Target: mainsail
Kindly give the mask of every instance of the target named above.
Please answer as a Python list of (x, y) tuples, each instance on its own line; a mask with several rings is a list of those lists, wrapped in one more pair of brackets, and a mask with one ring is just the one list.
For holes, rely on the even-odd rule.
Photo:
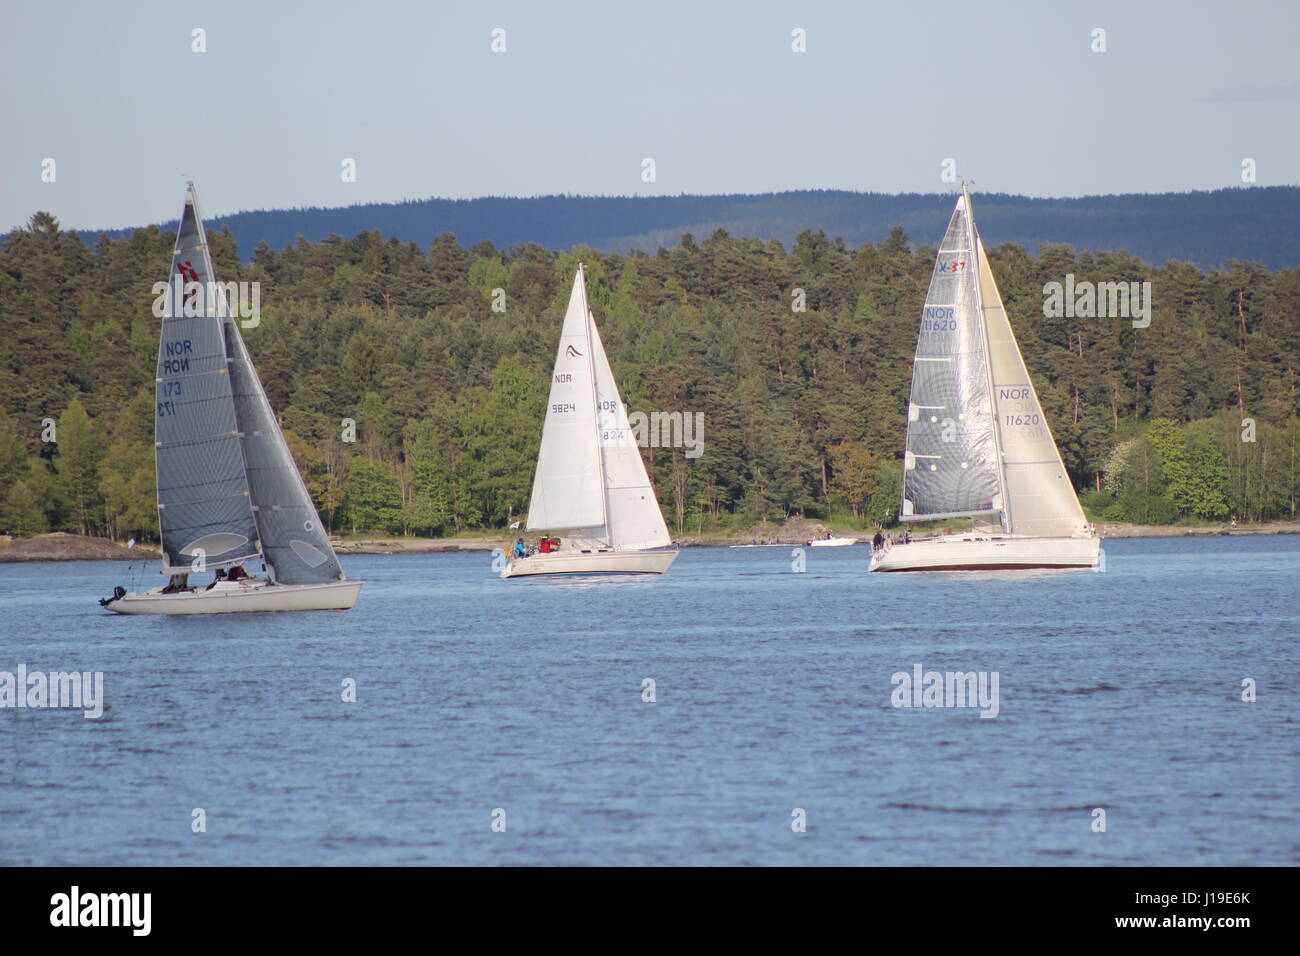
[(574, 282), (559, 345), (527, 524), (528, 530), (578, 530), (572, 537), (578, 547), (641, 550), (665, 546), (672, 543), (587, 300), (584, 268), (580, 265)]
[(170, 304), (163, 319), (156, 375), (155, 448), (159, 521), (166, 568), (219, 567), (243, 561), (258, 554), (258, 536), (251, 505), (231, 387), (222, 317), (209, 294), (214, 276), (193, 185), (189, 186), (174, 250), (171, 287), (182, 294), (169, 296)]
[(976, 233), (980, 290), (988, 338), (993, 404), (1006, 490), (1006, 528), (1012, 534), (1039, 537), (1070, 537), (1087, 533), (1087, 522), (1063, 462), (1017, 344), (981, 242)]
[(987, 344), (980, 313), (973, 227), (965, 194), (959, 200), (939, 249), (922, 316), (909, 403), (901, 519), (913, 521), (994, 514), (1002, 507), (1002, 489), (990, 402)]
[(528, 531), (604, 527), (606, 520), (602, 458), (596, 440), (596, 391), (592, 351), (592, 339), (583, 273), (580, 267), (572, 289), (559, 342), (527, 521)]

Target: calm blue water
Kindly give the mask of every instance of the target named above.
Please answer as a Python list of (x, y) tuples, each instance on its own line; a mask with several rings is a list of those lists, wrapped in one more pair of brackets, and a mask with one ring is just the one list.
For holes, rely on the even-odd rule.
[[(104, 670), (107, 710), (98, 722), (66, 710), (0, 710), (0, 864), (1293, 864), (1300, 862), (1297, 709), (1300, 536), (1106, 541), (1107, 572), (867, 575), (868, 548), (807, 550), (807, 572), (791, 573), (790, 549), (687, 549), (666, 577), (497, 580), (485, 555), (347, 556), (349, 575), (369, 581), (355, 611), (181, 618), (121, 617), (100, 612), (94, 600), (129, 579), (124, 563), (0, 565), (0, 670)], [(1000, 716), (982, 720), (976, 710), (891, 707), (892, 673), (925, 669), (999, 671)], [(1242, 678), (1258, 681), (1258, 703), (1240, 701)], [(1093, 807), (1107, 809), (1107, 832), (1091, 832)], [(190, 832), (194, 807), (207, 811), (207, 833)], [(341, 702), (343, 678), (357, 680), (358, 702)], [(791, 832), (793, 808), (807, 811), (807, 833)], [(491, 832), (493, 808), (505, 809), (507, 832)], [(657, 702), (642, 702), (642, 678), (655, 679)]]

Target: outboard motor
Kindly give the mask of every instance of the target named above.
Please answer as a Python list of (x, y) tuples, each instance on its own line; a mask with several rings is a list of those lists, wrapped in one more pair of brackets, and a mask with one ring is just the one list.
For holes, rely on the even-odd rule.
[(126, 592), (125, 588), (121, 586), (115, 586), (112, 597), (99, 599), (100, 606), (106, 606), (115, 601), (120, 599), (125, 596)]

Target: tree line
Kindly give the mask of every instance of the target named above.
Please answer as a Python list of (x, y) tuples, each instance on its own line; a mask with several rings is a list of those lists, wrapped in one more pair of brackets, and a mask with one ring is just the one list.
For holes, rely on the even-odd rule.
[[(445, 232), (424, 247), (369, 231), (274, 249), (263, 243), (241, 264), (230, 230), (209, 230), (219, 278), (261, 283), (261, 322), (244, 336), (322, 518), (336, 532), (434, 535), (503, 527), (526, 510), (560, 323), (578, 261), (587, 264), (590, 299), (626, 403), (632, 410), (704, 413), (703, 454), (689, 459), (679, 447), (642, 450), (670, 525), (679, 534), (721, 531), (796, 514), (867, 525), (892, 523), (897, 512), (911, 360), (935, 251), (896, 228), (885, 241), (856, 246), (807, 230), (791, 244), (733, 237), (719, 229), (702, 242), (689, 235), (655, 253), (601, 254), (582, 246), (559, 252), (528, 243), (504, 251), (485, 241), (465, 247)], [(1292, 520), (1300, 491), (1297, 371), (1300, 367), (1300, 271), (1235, 261), (1209, 272), (1176, 260), (1155, 268), (1124, 252), (1083, 252), (1048, 244), (1036, 256), (1007, 243), (989, 253), (1016, 334), (1072, 478), (1095, 521)], [(22, 535), (54, 530), (156, 539), (152, 438), (158, 321), (151, 313), (153, 284), (168, 277), (174, 233), (154, 227), (88, 240), (40, 212), (0, 243), (0, 530)], [(1043, 288), (1068, 274), (1080, 282), (1151, 281), (1153, 314), (1146, 329), (1121, 319), (1045, 317)]]

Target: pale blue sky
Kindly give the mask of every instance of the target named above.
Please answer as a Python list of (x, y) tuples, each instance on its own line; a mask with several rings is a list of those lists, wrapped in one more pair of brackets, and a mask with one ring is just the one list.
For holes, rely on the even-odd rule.
[[(35, 0), (7, 4), (0, 20), (0, 230), (20, 224), (38, 207), (52, 211), (69, 227), (121, 227), (175, 218), (186, 174), (198, 183), (207, 217), (243, 210), (448, 196), (761, 192), (800, 188), (938, 192), (945, 156), (981, 190), (1047, 196), (1202, 189), (1239, 185), (1242, 158), (1255, 158), (1260, 185), (1300, 183), (1300, 3), (1290, 2), (859, 2), (473, 2), (128, 2)], [(491, 53), (491, 30), (505, 28), (507, 53)], [(807, 31), (807, 53), (791, 53), (791, 30)], [(206, 29), (207, 53), (190, 52), (194, 27)], [(640, 182), (644, 156), (657, 161), (657, 182)], [(357, 182), (340, 181), (343, 158), (357, 160)], [(57, 182), (41, 183), (41, 161), (55, 158)], [(1090, 52), (1095, 27), (1106, 29), (1106, 53)]]

